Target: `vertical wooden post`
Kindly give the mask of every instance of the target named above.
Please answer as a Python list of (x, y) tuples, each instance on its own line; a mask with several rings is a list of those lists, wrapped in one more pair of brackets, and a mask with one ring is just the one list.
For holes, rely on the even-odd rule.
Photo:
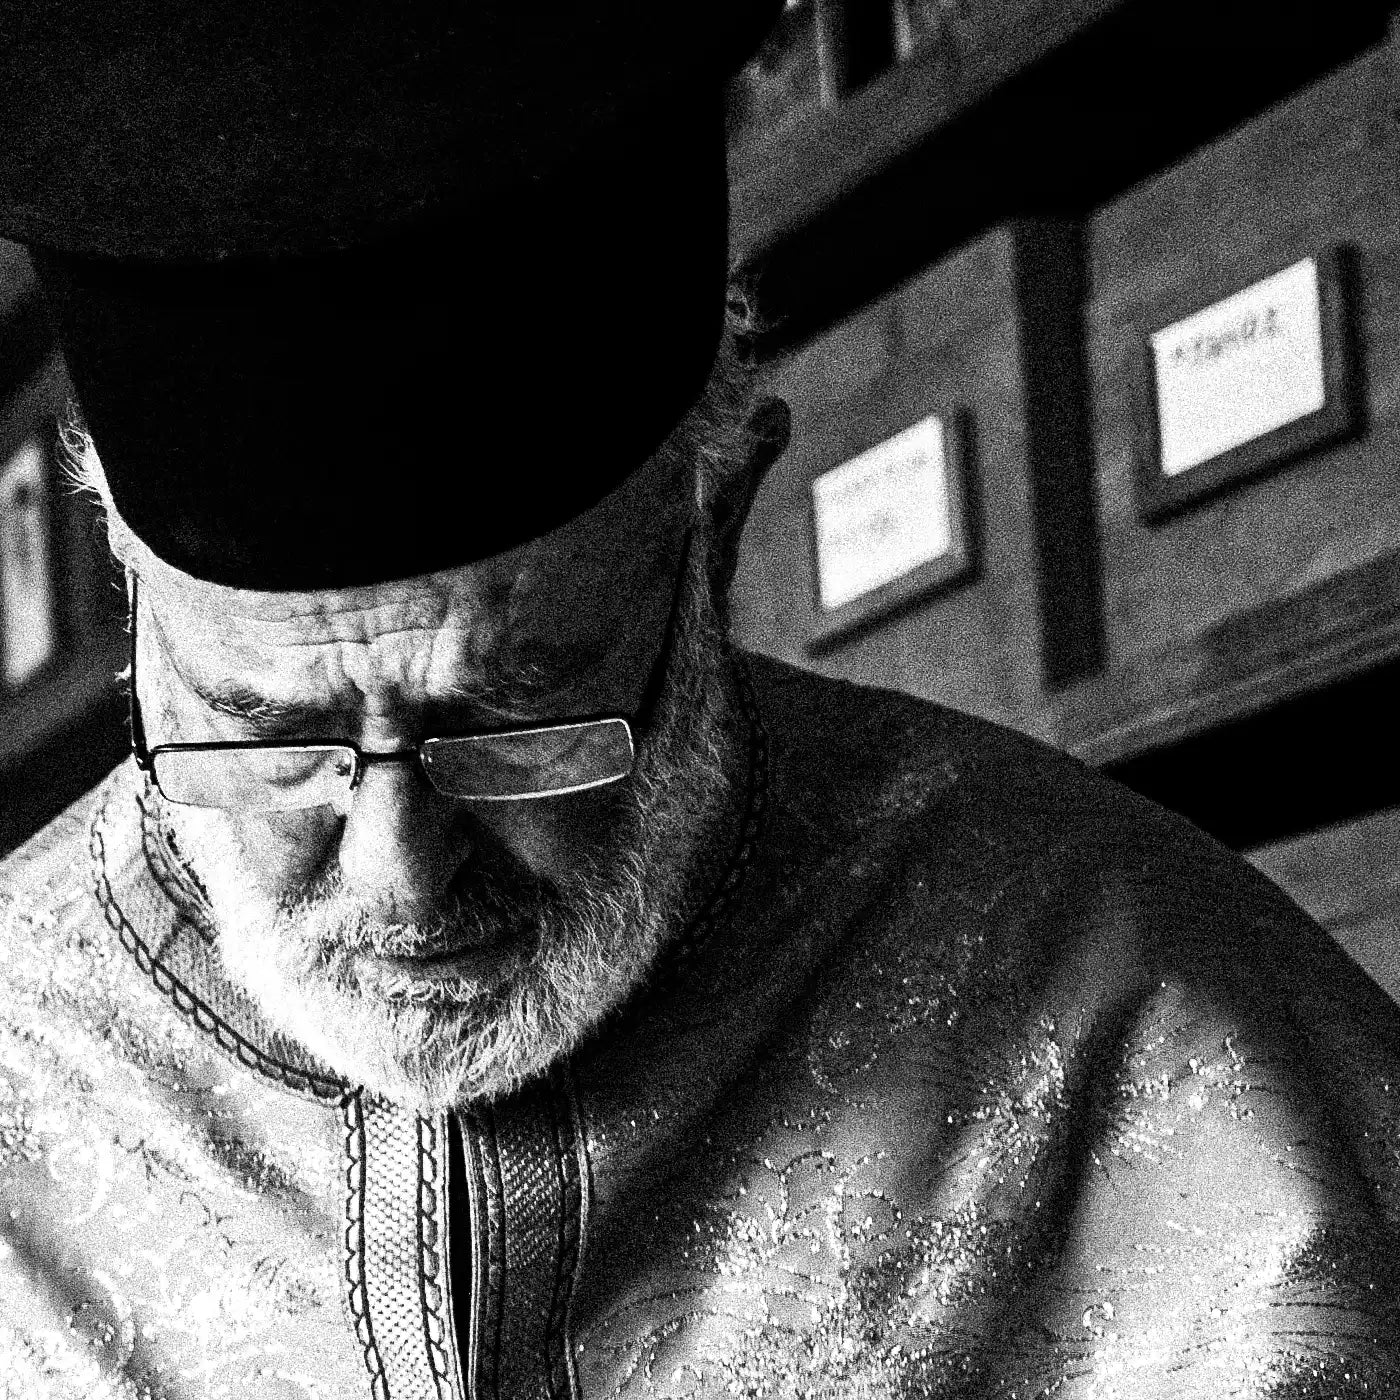
[(815, 6), (821, 103), (826, 107), (834, 107), (845, 96), (847, 89), (847, 61), (844, 0), (814, 0)]
[(1395, 9), (1390, 14), (1388, 25), (1388, 37), (1389, 77), (1387, 103), (1390, 114), (1395, 121), (1400, 121), (1400, 9)]
[(1047, 689), (1056, 690), (1101, 669), (1104, 631), (1093, 440), (1088, 417), (1088, 384), (1082, 330), (1085, 274), (1081, 227), (1066, 220), (1027, 220), (1015, 227), (1015, 277), (1021, 365), (1028, 431), (1027, 461), (1030, 477), (1040, 619), (1042, 675)]
[(895, 59), (902, 62), (910, 57), (915, 47), (915, 40), (913, 20), (909, 8), (908, 0), (889, 0)]

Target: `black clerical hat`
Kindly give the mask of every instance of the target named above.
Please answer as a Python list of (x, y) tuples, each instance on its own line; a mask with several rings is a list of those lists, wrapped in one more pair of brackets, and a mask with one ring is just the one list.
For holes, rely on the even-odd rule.
[(118, 510), (155, 553), (190, 573), (242, 587), (313, 588), (382, 580), (453, 566), (542, 533), (601, 498), (657, 447), (701, 389), (721, 333), (727, 254), (722, 87), (775, 17), (779, 0), (573, 4), (224, 0), (36, 0), (0, 7), (0, 234), (30, 245)]

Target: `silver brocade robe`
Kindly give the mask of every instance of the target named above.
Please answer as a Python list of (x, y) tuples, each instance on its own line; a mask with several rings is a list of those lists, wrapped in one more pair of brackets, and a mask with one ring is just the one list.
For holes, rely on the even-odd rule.
[(8, 1397), (315, 1397), (879, 1397), (1333, 1397), (1400, 1393), (1400, 1012), (1260, 876), (1186, 827), (1051, 751), (968, 717), (751, 660), (757, 700), (747, 813), (715, 905), (632, 1008), (545, 1082), (502, 1102), (427, 1121), (344, 1085), (267, 1027), (225, 980), (193, 897), (127, 765), (0, 868), (0, 1395)]

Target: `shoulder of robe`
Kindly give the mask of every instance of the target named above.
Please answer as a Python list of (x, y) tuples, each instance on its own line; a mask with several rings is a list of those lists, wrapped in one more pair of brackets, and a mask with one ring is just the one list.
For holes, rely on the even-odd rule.
[(1066, 930), (1097, 931), (1112, 943), (1122, 977), (1135, 973), (1149, 985), (1177, 974), (1223, 981), (1250, 995), (1276, 995), (1315, 977), (1334, 984), (1345, 998), (1363, 997), (1382, 1019), (1389, 1001), (1287, 896), (1245, 861), (1190, 824), (1057, 749), (1005, 727), (910, 696), (826, 678), (760, 657), (748, 661), (771, 741), (774, 798), (782, 816), (797, 815), (813, 837), (859, 861), (873, 850), (882, 854), (889, 879), (913, 869), (955, 903), (1015, 922), (1020, 944), (1052, 938), (1063, 956)]
[(1004, 1325), (1008, 1347), (1080, 1344), (1107, 1366), (1176, 1353), (1184, 1395), (1207, 1394), (1211, 1358), (1282, 1386), (1309, 1376), (1349, 1395), (1400, 1370), (1400, 1010), (1304, 913), (1240, 858), (1188, 824), (1047, 746), (997, 726), (912, 699), (757, 662), (752, 674), (773, 740), (775, 808), (806, 813), (807, 833), (825, 844), (820, 876), (853, 914), (808, 1003), (800, 1038), (829, 1112), (856, 1124), (862, 1149), (900, 1163), (892, 1189), (940, 1201), (950, 1180), (977, 1205), (961, 1226), (1032, 1242), (1037, 1261)]
[(81, 797), (0, 862), (0, 982), (11, 994), (43, 984), (53, 973), (53, 958), (61, 952), (71, 954), (97, 943), (105, 945), (108, 931), (94, 893), (91, 850), (93, 819), (115, 774)]
[[(1015, 1017), (1020, 1026), (1045, 1025), (1102, 1078), (1098, 1093), (1119, 1094), (1124, 1083), (1197, 1080), (1202, 1065), (1224, 1077), (1238, 1055), (1282, 1068), (1283, 1098), (1327, 1119), (1320, 1133), (1335, 1150), (1358, 1153), (1400, 1230), (1400, 1008), (1285, 894), (1235, 854), (1186, 822), (1049, 746), (1005, 728), (910, 697), (836, 681), (756, 658), (750, 665), (773, 751), (775, 806), (803, 812), (804, 834), (827, 845), (819, 879), (868, 880), (852, 930), (829, 964), (827, 985), (842, 1004), (887, 1005), (894, 994), (957, 996), (960, 1016)], [(1298, 1126), (1284, 1115), (1276, 1131), (1285, 1135)]]
[(0, 927), (17, 918), (38, 919), (43, 924), (80, 913), (81, 895), (90, 890), (92, 823), (109, 785), (117, 774), (113, 774), (73, 802), (68, 808), (0, 860)]

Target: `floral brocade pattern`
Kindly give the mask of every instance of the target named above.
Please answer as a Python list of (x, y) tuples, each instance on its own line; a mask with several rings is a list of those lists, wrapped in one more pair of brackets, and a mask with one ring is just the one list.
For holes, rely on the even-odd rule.
[[(585, 1395), (624, 1400), (702, 1397), (1089, 1397), (1344, 1396), (1400, 1393), (1400, 1280), (1395, 1267), (1400, 1039), (1396, 1009), (1276, 892), (1198, 835), (1038, 747), (952, 715), (918, 769), (880, 772), (868, 755), (901, 752), (896, 715), (919, 721), (922, 707), (894, 700), (860, 746), (775, 744), (774, 825), (740, 913), (693, 983), (621, 1049), (579, 1067), (595, 1180), (592, 1263), (576, 1330)], [(832, 686), (818, 716), (839, 733), (867, 693)], [(860, 804), (824, 796), (861, 789)]]
[(93, 801), (87, 798), (19, 856), (24, 878), (4, 884), (0, 914), (5, 999), (0, 1014), (0, 1310), (0, 1396), (17, 1400), (163, 1400), (189, 1396), (314, 1400), (355, 1391), (358, 1362), (342, 1320), (336, 1232), (342, 1193), (336, 1111), (298, 1099), (243, 1069), (163, 1001), (101, 916), (84, 858)]
[[(1400, 1012), (1275, 890), (1216, 846), (1045, 748), (946, 711), (754, 662), (755, 692), (771, 738), (771, 779), (757, 847), (706, 936), (681, 946), (645, 993), (549, 1083), (459, 1116), (471, 1201), (473, 1399), (780, 1400), (1174, 1400), (1269, 1396), (1299, 1400), (1400, 1394)], [(84, 864), (91, 799), (0, 869), (0, 1398), (368, 1397), (374, 1381), (344, 1303), (346, 1110), (310, 1089), (312, 1065), (279, 1084), (162, 992), (103, 915)], [(125, 900), (146, 899), (142, 936), (233, 1024), (241, 1014), (194, 943), (200, 936), (145, 851), (129, 773), (109, 785), (136, 816), (113, 824), (104, 853)], [(438, 1235), (422, 1237), (427, 1262), (398, 1296), (364, 1291), (383, 1317), (420, 1284), (442, 1278)], [(418, 1128), (406, 1156), (427, 1160), (447, 1218), (441, 1137)]]

